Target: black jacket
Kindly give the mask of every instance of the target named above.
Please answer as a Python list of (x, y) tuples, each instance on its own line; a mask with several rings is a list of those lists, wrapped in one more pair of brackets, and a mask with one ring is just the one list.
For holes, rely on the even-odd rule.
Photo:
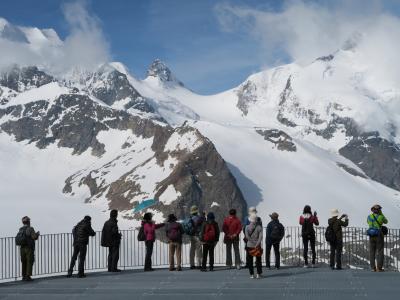
[(343, 238), (342, 227), (347, 227), (349, 223), (348, 219), (345, 219), (343, 222), (342, 218), (333, 217), (328, 220), (328, 225), (332, 226), (334, 232), (336, 236), (336, 241), (341, 242), (343, 241)]
[(104, 247), (108, 247), (117, 246), (120, 244), (121, 236), (119, 232), (118, 223), (117, 219), (110, 218), (108, 221), (106, 221), (103, 227), (102, 232), (101, 241), (101, 245)]
[(91, 221), (81, 220), (75, 227), (73, 231), (74, 241), (74, 246), (76, 246), (87, 245), (89, 241), (89, 236), (95, 236), (96, 233), (94, 231), (91, 226)]
[[(285, 230), (283, 225), (278, 221), (280, 220), (271, 220), (267, 226), (266, 233), (266, 244), (274, 244), (279, 243), (284, 236), (284, 234)], [(271, 236), (273, 229), (276, 226), (278, 226), (280, 234), (279, 239), (280, 240), (272, 240)]]

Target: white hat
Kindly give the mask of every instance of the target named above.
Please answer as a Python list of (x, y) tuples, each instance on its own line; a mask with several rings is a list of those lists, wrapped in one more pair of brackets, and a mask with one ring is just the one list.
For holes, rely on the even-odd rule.
[(255, 213), (251, 213), (249, 216), (249, 220), (251, 223), (255, 223), (257, 220), (257, 215)]
[(338, 209), (332, 209), (331, 212), (331, 216), (334, 217), (338, 217), (339, 216), (339, 212)]
[(254, 207), (249, 207), (248, 211), (249, 215), (253, 213), (256, 214), (257, 212), (256, 208)]

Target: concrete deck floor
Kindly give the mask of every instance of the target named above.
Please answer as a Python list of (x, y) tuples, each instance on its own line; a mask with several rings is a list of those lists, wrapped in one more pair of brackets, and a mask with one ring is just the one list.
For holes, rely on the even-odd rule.
[(110, 299), (114, 300), (123, 299), (173, 299), (177, 300), (216, 299), (261, 299), (333, 299), (337, 300), (352, 299), (400, 299), (400, 273), (392, 272), (375, 273), (363, 270), (351, 270), (333, 271), (325, 267), (312, 269), (296, 268), (283, 268), (279, 270), (264, 270), (264, 279), (250, 279), (248, 269), (236, 270), (228, 270), (224, 268), (216, 268), (216, 271), (203, 273), (197, 270), (185, 270), (181, 272), (170, 272), (166, 270), (157, 270), (153, 272), (133, 271), (126, 271), (119, 273), (91, 273), (84, 279), (60, 277), (38, 279), (31, 283), (23, 282), (16, 282), (0, 284), (0, 300), (17, 299), (52, 299), (56, 300), (67, 299)]

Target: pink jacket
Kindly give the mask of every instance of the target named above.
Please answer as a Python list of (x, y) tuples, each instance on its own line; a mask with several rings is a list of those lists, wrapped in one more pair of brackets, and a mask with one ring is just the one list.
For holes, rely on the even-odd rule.
[(155, 222), (142, 222), (142, 224), (144, 227), (144, 232), (146, 237), (146, 241), (154, 241), (155, 239), (155, 230), (165, 226), (165, 224), (164, 223), (158, 224), (153, 223)]

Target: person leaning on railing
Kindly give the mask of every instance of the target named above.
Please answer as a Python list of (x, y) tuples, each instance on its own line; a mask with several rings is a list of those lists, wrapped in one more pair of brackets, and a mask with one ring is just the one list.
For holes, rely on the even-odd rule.
[(91, 223), (91, 216), (85, 216), (83, 220), (76, 225), (73, 230), (73, 254), (71, 259), (70, 266), (68, 272), (67, 277), (71, 277), (73, 272), (74, 267), (79, 254), (78, 277), (81, 278), (87, 277), (84, 273), (84, 266), (87, 252), (87, 248), (89, 241), (89, 236), (95, 236), (96, 234), (92, 228)]
[[(382, 225), (388, 223), (387, 218), (383, 215), (382, 211), (382, 207), (379, 205), (374, 205), (371, 209), (372, 213), (368, 216), (367, 221), (369, 228), (367, 232), (370, 238), (369, 242), (370, 258), (370, 264), (372, 272), (381, 272), (385, 270), (383, 270), (384, 256), (384, 236), (387, 232), (387, 228)], [(375, 263), (375, 258), (377, 262), (377, 266)]]
[(20, 252), (22, 267), (22, 281), (32, 281), (33, 279), (31, 278), (33, 265), (35, 258), (34, 259), (35, 247), (35, 242), (38, 238), (41, 232), (35, 232), (34, 228), (31, 226), (31, 222), (30, 217), (26, 216), (22, 218), (23, 227), (21, 227), (18, 233), (16, 238), (16, 242), (20, 247)]

